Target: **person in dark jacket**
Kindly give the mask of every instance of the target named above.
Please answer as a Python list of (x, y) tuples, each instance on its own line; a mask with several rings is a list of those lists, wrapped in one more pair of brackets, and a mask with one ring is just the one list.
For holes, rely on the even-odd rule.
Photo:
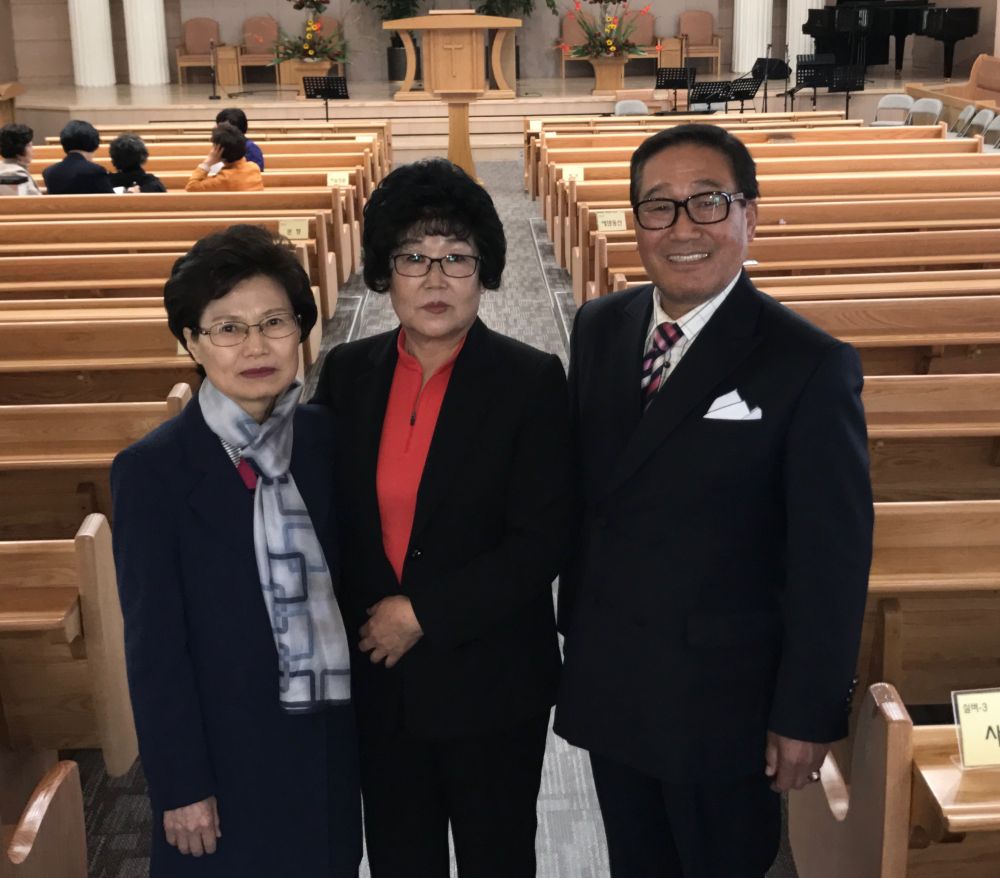
[(100, 144), (99, 132), (90, 123), (80, 120), (71, 120), (61, 131), (60, 140), (67, 157), (43, 170), (43, 175), (48, 195), (114, 193), (109, 175), (105, 168), (92, 160)]
[(355, 725), (351, 702), (348, 642), (335, 590), (340, 580), (334, 522), (333, 421), (327, 409), (298, 405), (300, 344), (318, 317), (308, 278), (287, 242), (246, 224), (202, 239), (174, 265), (164, 295), (169, 327), (206, 375), (197, 395), (180, 414), (119, 454), (113, 464), (114, 550), (125, 629), (126, 663), (141, 757), (154, 814), (150, 878), (216, 878), (356, 878), (362, 853)]
[(458, 167), (440, 158), (397, 168), (380, 183), (364, 211), (364, 271), (368, 288), (388, 293), (400, 325), (391, 331), (339, 346), (327, 356), (314, 400), (331, 406), (343, 428), (336, 460), (345, 509), (343, 587), (358, 716), (367, 849), (373, 878), (448, 878), (450, 824), (460, 878), (528, 878), (535, 875), (536, 807), (549, 717), (560, 666), (553, 612), (552, 581), (568, 550), (571, 487), (569, 479), (569, 406), (561, 360), (490, 330), (477, 316), (483, 291), (499, 288), (507, 250), (503, 228), (489, 194)]
[(113, 188), (121, 187), (125, 192), (166, 192), (166, 186), (154, 175), (146, 172), (143, 167), (149, 156), (147, 148), (141, 138), (132, 133), (123, 133), (113, 140), (109, 146), (109, 153), (116, 172), (110, 175)]
[[(248, 129), (248, 120), (244, 111), (234, 107), (227, 107), (218, 113), (215, 120), (217, 125), (225, 123), (231, 124), (246, 136)], [(246, 160), (258, 165), (261, 172), (265, 171), (264, 158), (260, 148), (253, 140), (246, 138)]]

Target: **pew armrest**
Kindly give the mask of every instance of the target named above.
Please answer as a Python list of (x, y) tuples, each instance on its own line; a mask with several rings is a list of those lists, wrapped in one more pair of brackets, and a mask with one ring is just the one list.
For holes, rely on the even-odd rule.
[(86, 848), (82, 794), (77, 763), (63, 760), (55, 765), (42, 779), (33, 792), (13, 832), (6, 851), (6, 862), (0, 865), (0, 874), (36, 878), (86, 878)]

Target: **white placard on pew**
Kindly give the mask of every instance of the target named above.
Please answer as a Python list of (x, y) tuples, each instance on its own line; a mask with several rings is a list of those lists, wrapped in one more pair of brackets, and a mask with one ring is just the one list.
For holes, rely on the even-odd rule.
[(349, 185), (350, 181), (349, 171), (327, 171), (327, 186), (342, 186)]
[(561, 169), (562, 171), (562, 179), (567, 182), (578, 181), (576, 182), (585, 181), (585, 167), (582, 165), (563, 165)]
[(627, 227), (624, 210), (600, 210), (595, 212), (598, 231), (625, 231)]
[(542, 124), (541, 120), (536, 120), (532, 119), (534, 120), (529, 120), (529, 132), (541, 132)]
[(309, 219), (304, 218), (296, 218), (280, 219), (278, 224), (279, 234), (291, 240), (305, 240), (309, 238)]
[(959, 740), (962, 768), (1000, 767), (1000, 689), (981, 689), (975, 690), (956, 691), (952, 693), (953, 707)]

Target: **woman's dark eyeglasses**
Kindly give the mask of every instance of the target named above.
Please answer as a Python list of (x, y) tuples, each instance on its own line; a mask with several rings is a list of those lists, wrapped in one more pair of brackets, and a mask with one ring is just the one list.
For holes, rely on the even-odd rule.
[(682, 201), (666, 198), (651, 198), (639, 202), (633, 209), (636, 220), (641, 227), (647, 230), (661, 230), (669, 228), (676, 223), (681, 209), (685, 210), (691, 221), (697, 224), (712, 224), (724, 221), (729, 215), (731, 204), (736, 201), (745, 203), (746, 199), (742, 192), (732, 193), (717, 191), (695, 193)]
[(252, 328), (258, 328), (262, 335), (270, 339), (278, 339), (287, 337), (300, 330), (299, 316), (283, 312), (274, 314), (255, 324), (249, 324), (239, 321), (224, 321), (214, 324), (206, 329), (199, 328), (195, 330), (198, 334), (207, 335), (214, 345), (226, 347), (240, 345), (246, 341)]
[(444, 275), (453, 278), (465, 278), (474, 275), (477, 270), (480, 257), (466, 254), (451, 254), (441, 257), (433, 258), (420, 253), (401, 253), (391, 256), (393, 268), (397, 274), (410, 277), (421, 277), (427, 275), (431, 270), (434, 263), (439, 264), (441, 270)]

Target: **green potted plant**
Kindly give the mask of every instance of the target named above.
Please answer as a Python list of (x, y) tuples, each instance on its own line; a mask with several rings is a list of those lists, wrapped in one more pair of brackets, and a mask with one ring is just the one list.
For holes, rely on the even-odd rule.
[[(419, 11), (421, 0), (352, 0), (373, 10), (383, 22), (416, 16)], [(387, 49), (387, 57), (388, 77), (389, 81), (402, 81), (405, 77), (406, 62), (405, 49), (402, 41), (397, 33), (392, 32), (390, 45)], [(416, 68), (415, 78), (419, 79), (421, 76), (419, 47), (417, 47)]]

